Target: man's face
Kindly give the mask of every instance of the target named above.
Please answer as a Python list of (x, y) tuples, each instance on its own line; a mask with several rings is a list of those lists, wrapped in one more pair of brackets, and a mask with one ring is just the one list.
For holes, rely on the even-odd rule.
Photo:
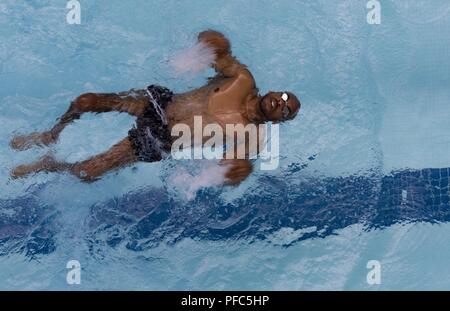
[(268, 121), (281, 122), (293, 119), (297, 114), (300, 109), (301, 105), (299, 100), (293, 93), (289, 92), (269, 92), (261, 99), (260, 104), (260, 109), (262, 113)]

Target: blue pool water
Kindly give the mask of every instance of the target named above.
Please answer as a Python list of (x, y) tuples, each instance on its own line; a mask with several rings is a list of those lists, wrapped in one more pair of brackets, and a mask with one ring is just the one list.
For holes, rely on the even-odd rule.
[[(450, 206), (449, 202), (450, 100), (450, 3), (446, 0), (410, 0), (382, 1), (381, 25), (368, 25), (366, 0), (319, 1), (155, 1), (81, 0), (82, 25), (66, 24), (66, 1), (34, 0), (25, 1), (1, 0), (0, 11), (0, 289), (49, 289), (72, 290), (103, 289), (212, 289), (337, 290), (450, 289)], [(293, 90), (303, 102), (300, 117), (281, 126), (280, 167), (274, 171), (257, 171), (238, 188), (202, 188), (191, 201), (182, 197), (171, 176), (179, 166), (194, 170), (203, 163), (169, 161), (153, 164), (141, 164), (110, 174), (94, 184), (85, 184), (66, 174), (38, 174), (22, 180), (9, 180), (11, 167), (43, 156), (50, 150), (37, 148), (17, 153), (7, 146), (13, 135), (48, 129), (65, 110), (72, 99), (84, 92), (116, 92), (157, 83), (179, 92), (200, 86), (211, 71), (195, 76), (175, 76), (169, 64), (174, 54), (192, 45), (198, 32), (208, 28), (223, 31), (232, 41), (234, 54), (252, 70), (261, 92), (280, 89)], [(74, 162), (102, 152), (125, 136), (135, 119), (123, 114), (86, 115), (63, 132), (59, 144), (50, 148), (59, 159)], [(82, 267), (82, 285), (67, 285), (67, 261), (77, 259)], [(381, 265), (381, 285), (369, 285), (366, 280), (368, 260), (378, 260)]]

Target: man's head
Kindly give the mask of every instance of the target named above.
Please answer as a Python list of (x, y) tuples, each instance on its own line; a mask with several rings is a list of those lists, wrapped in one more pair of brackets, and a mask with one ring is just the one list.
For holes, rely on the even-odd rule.
[(259, 104), (259, 109), (265, 120), (266, 121), (271, 121), (276, 123), (291, 120), (297, 115), (300, 109), (301, 104), (297, 97), (293, 93), (289, 92), (269, 92), (260, 99)]

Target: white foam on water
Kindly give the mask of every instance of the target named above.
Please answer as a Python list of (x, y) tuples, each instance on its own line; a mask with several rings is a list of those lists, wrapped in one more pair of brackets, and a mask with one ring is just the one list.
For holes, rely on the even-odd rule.
[(181, 166), (176, 167), (171, 175), (169, 175), (167, 187), (169, 187), (170, 192), (181, 198), (183, 198), (188, 201), (195, 199), (197, 193), (200, 189), (223, 185), (225, 181), (225, 174), (228, 168), (228, 165), (219, 165), (219, 163), (215, 161), (201, 161), (194, 173)]
[(215, 61), (215, 55), (213, 49), (209, 48), (204, 42), (199, 42), (193, 46), (182, 51), (175, 55), (170, 61), (170, 63), (174, 71), (177, 76), (188, 73), (192, 74), (196, 74), (210, 67), (210, 65)]

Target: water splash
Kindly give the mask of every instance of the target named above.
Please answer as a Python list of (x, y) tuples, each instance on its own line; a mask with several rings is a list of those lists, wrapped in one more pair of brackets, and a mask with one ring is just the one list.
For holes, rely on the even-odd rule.
[(182, 51), (175, 55), (170, 61), (170, 63), (174, 71), (176, 76), (179, 76), (187, 73), (196, 74), (208, 68), (213, 62), (215, 57), (214, 51), (205, 44), (203, 42), (199, 42), (193, 46)]
[(224, 165), (219, 165), (219, 163), (215, 161), (208, 161), (196, 161), (191, 167), (186, 163), (177, 165), (168, 176), (166, 186), (172, 195), (182, 200), (190, 201), (195, 199), (198, 191), (204, 188), (206, 188), (223, 185), (225, 181), (225, 173), (228, 167)]

